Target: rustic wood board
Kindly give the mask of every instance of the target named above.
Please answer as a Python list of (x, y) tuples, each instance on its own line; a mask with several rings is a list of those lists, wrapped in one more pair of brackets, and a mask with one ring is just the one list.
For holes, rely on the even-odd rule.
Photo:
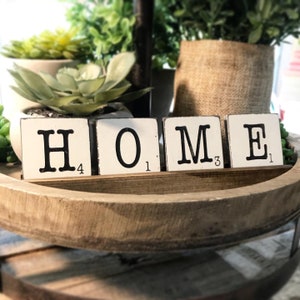
[(188, 250), (184, 252), (124, 254), (81, 250), (56, 247), (8, 257), (2, 264), (2, 283), (3, 293), (15, 300), (31, 299), (38, 300), (50, 299), (61, 300), (81, 299), (86, 300), (98, 299), (105, 300), (153, 300), (196, 299), (200, 300), (267, 299), (276, 292), (286, 282), (293, 272), (299, 260), (299, 255), (295, 255), (291, 260), (289, 256), (293, 234), (293, 230), (289, 230), (278, 235), (246, 243), (219, 251), (205, 250)]
[(95, 176), (81, 179), (79, 178), (67, 178), (59, 180), (32, 180), (30, 182), (45, 186), (71, 190), (99, 193), (120, 194), (138, 194), (142, 195), (153, 194), (167, 194), (201, 192), (230, 189), (253, 184), (269, 180), (286, 172), (292, 167), (290, 166), (279, 166), (274, 167), (227, 169), (198, 171), (176, 172), (162, 172), (151, 174), (142, 174), (111, 176)]
[[(165, 251), (179, 249), (213, 246), (230, 243), (235, 243), (242, 239), (246, 239), (271, 230), (290, 220), (299, 214), (300, 204), (300, 159), (292, 168), (282, 167), (255, 169), (229, 169), (207, 172), (164, 172), (153, 174), (96, 177), (79, 180), (69, 179), (55, 181), (27, 182), (0, 173), (0, 226), (16, 233), (53, 244), (71, 247), (112, 251)], [(8, 169), (11, 175), (19, 178), (20, 174), (13, 169)]]
[(45, 243), (40, 241), (34, 240), (30, 240), (21, 236), (12, 233), (8, 231), (4, 230), (0, 228), (0, 260), (5, 257), (27, 252), (34, 251), (38, 249), (42, 249), (51, 247), (51, 245)]
[[(6, 258), (19, 255), (26, 253), (31, 253), (35, 251), (53, 247), (53, 246), (44, 243), (39, 241), (27, 239), (23, 237), (2, 229), (0, 227), (0, 268), (1, 270), (1, 265)], [(2, 293), (2, 277), (0, 277), (0, 300), (14, 300), (12, 299)]]

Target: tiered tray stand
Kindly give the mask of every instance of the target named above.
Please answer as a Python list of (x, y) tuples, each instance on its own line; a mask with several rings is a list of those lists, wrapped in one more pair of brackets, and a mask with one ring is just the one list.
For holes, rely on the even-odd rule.
[(293, 167), (288, 166), (240, 169), (227, 169), (214, 171), (168, 172), (119, 176), (96, 176), (78, 179), (43, 180), (28, 182), (20, 179), (20, 166), (1, 166), (0, 187), (0, 235), (2, 266), (2, 292), (13, 299), (163, 299), (267, 299), (287, 281), (297, 266), (300, 256), (298, 249), (299, 233), (298, 219), (300, 214), (300, 159)]
[[(197, 299), (202, 300), (267, 299), (287, 281), (298, 264), (300, 256), (298, 249), (300, 229), (298, 221), (300, 214), (300, 160), (295, 166), (252, 169), (227, 169), (219, 171), (191, 172), (168, 172), (123, 176), (96, 176), (91, 178), (52, 180), (29, 182), (21, 180), (20, 166), (0, 166), (0, 216), (1, 300), (18, 299), (43, 300), (47, 299), (64, 300), (76, 299), (129, 300), (152, 300)], [(134, 5), (138, 16), (136, 32), (137, 64), (132, 77), (135, 87), (149, 86), (151, 69), (151, 33), (154, 1), (137, 0)], [(135, 116), (150, 114), (144, 108), (149, 106), (149, 97), (138, 103)]]

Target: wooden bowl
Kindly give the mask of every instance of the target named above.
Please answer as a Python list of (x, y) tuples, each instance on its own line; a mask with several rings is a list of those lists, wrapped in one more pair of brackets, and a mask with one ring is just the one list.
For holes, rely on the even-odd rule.
[(123, 252), (150, 251), (165, 251), (232, 244), (271, 231), (298, 216), (300, 207), (300, 160), (292, 167), (285, 166), (275, 167), (249, 168), (183, 172), (168, 172), (115, 176), (96, 176), (81, 178), (70, 178), (55, 180), (44, 180), (28, 182), (20, 179), (20, 168), (1, 166), (0, 183), (0, 227), (25, 236), (55, 244), (69, 247)]

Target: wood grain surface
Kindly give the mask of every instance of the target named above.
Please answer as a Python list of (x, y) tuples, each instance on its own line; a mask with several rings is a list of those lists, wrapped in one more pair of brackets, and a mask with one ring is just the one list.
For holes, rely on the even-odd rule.
[(11, 232), (1, 229), (0, 230), (0, 260), (4, 258), (22, 253), (31, 252), (36, 250), (41, 249), (52, 247), (52, 246), (43, 242), (36, 240), (31, 240), (26, 238), (19, 235), (12, 234)]
[(290, 258), (290, 248), (293, 236), (293, 230), (287, 229), (281, 233), (275, 233), (271, 236), (217, 251), (211, 250), (187, 250), (179, 252), (165, 253), (141, 253), (135, 254), (113, 253), (56, 247), (40, 249), (35, 249), (4, 258), (1, 267), (3, 293), (15, 300), (22, 300), (26, 299), (39, 300), (51, 299), (62, 300), (153, 300), (197, 299), (202, 300), (240, 300), (267, 299), (277, 291), (288, 279), (296, 267), (299, 260), (299, 255)]
[[(208, 172), (162, 172), (158, 174), (145, 174), (121, 176), (100, 176), (78, 180), (72, 179), (36, 182), (27, 182), (0, 173), (0, 227), (36, 239), (63, 246), (111, 251), (163, 251), (212, 246), (236, 242), (270, 230), (283, 224), (298, 215), (300, 207), (300, 160), (291, 168), (230, 169)], [(16, 177), (21, 176), (16, 170), (10, 169), (6, 171)]]

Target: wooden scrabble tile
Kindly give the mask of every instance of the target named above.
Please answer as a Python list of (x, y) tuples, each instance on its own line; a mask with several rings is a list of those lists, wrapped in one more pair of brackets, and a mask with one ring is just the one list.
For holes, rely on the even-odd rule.
[(228, 134), (230, 153), (231, 167), (251, 167), (264, 166), (283, 165), (283, 159), (280, 130), (279, 119), (277, 114), (246, 114), (244, 115), (229, 115), (227, 118), (227, 124)]
[(88, 119), (70, 118), (27, 118), (21, 120), (22, 159), (23, 177), (25, 179), (50, 178), (76, 176), (91, 176), (90, 142), (88, 122)]
[(211, 169), (224, 167), (220, 121), (219, 117), (211, 116), (197, 116), (193, 117), (182, 117), (166, 118), (164, 121), (164, 130), (166, 162), (167, 171), (186, 170)]
[(158, 129), (156, 119), (144, 118), (125, 118), (123, 119), (104, 119), (98, 120), (96, 126), (98, 146), (98, 150), (99, 168), (100, 174), (117, 174), (130, 173), (153, 172), (160, 172), (160, 163), (158, 137)]

